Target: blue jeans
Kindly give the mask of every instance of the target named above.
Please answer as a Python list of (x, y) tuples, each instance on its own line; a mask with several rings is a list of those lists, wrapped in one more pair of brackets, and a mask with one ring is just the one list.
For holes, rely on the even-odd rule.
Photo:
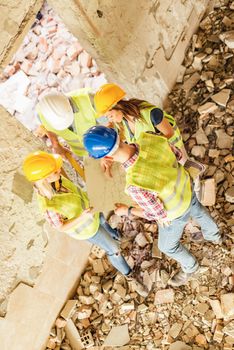
[(103, 227), (107, 230), (106, 231), (110, 233), (111, 237), (118, 241), (120, 241), (120, 235), (117, 229), (113, 229), (105, 219), (104, 215), (102, 214), (104, 213), (100, 213), (100, 222), (102, 226)]
[(92, 237), (88, 239), (89, 242), (98, 246), (104, 250), (109, 258), (110, 261), (114, 267), (124, 275), (128, 275), (131, 271), (130, 267), (127, 263), (124, 257), (121, 255), (120, 250), (120, 245), (118, 241), (112, 237), (113, 233), (117, 234), (115, 229), (114, 231), (110, 226), (104, 219), (104, 225), (103, 223), (103, 219), (100, 218), (100, 225), (98, 230), (96, 234)]
[(206, 208), (202, 206), (200, 202), (198, 201), (195, 193), (193, 193), (191, 202), (190, 206), (183, 215), (173, 220), (168, 227), (163, 227), (159, 226), (159, 237), (158, 246), (161, 251), (172, 258), (179, 262), (183, 271), (189, 273), (195, 272), (198, 267), (198, 263), (195, 258), (180, 242), (183, 232), (185, 226), (190, 218), (191, 216), (200, 225), (202, 233), (205, 239), (212, 242), (218, 240), (220, 236), (219, 230), (216, 224), (213, 220)]

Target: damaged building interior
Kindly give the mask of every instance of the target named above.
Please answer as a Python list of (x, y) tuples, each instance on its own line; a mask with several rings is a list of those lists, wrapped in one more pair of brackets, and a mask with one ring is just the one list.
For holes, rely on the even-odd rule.
[[(97, 350), (234, 350), (234, 169), (233, 143), (234, 85), (234, 2), (230, 0), (118, 0), (55, 0), (0, 0), (0, 94), (1, 134), (0, 141), (1, 165), (0, 285), (0, 350), (78, 350), (82, 349)], [(81, 202), (79, 215), (96, 225), (92, 232), (78, 220), (75, 234), (66, 229), (70, 216), (56, 212), (57, 204), (42, 200), (41, 180), (58, 173), (59, 180), (52, 180), (44, 190), (49, 200), (61, 190), (63, 196), (72, 193), (73, 197), (67, 196), (64, 209), (72, 207), (73, 198)], [(44, 111), (50, 110), (52, 102), (48, 97), (55, 98), (61, 97), (71, 114), (72, 121), (64, 127), (50, 125)], [(197, 220), (188, 214), (178, 237), (179, 221), (196, 199)], [(134, 166), (149, 159), (150, 166), (134, 180), (130, 179)], [(133, 121), (124, 109), (130, 101), (141, 117)], [(121, 147), (132, 155), (123, 162), (114, 157)], [(31, 170), (37, 159), (44, 173), (38, 177)], [(157, 139), (152, 155), (144, 145), (153, 138)], [(172, 216), (174, 197), (178, 196), (178, 205), (185, 205)], [(109, 237), (109, 246), (105, 247), (103, 229)], [(186, 187), (179, 184), (184, 177), (188, 179)], [(93, 132), (97, 144), (89, 143)], [(161, 182), (172, 191), (163, 192)], [(169, 241), (175, 239), (175, 243), (170, 251)], [(61, 124), (66, 115), (61, 108)], [(137, 197), (147, 190), (144, 200)], [(78, 137), (75, 141), (69, 138), (69, 133)], [(189, 260), (193, 259), (194, 268), (189, 268)], [(139, 157), (130, 164), (126, 165), (134, 156)], [(37, 204), (44, 205), (44, 214)], [(167, 130), (173, 130), (173, 135), (167, 135)], [(111, 164), (116, 160), (124, 165)], [(147, 117), (153, 127), (148, 128)], [(102, 231), (103, 237), (95, 236)], [(136, 108), (138, 101), (142, 109)]]

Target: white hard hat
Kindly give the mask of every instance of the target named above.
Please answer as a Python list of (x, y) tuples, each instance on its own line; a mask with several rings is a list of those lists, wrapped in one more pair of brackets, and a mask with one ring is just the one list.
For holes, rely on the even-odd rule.
[(43, 97), (39, 103), (39, 108), (43, 116), (50, 125), (56, 130), (63, 130), (69, 127), (73, 122), (74, 118), (74, 114), (71, 105), (70, 105), (68, 97), (58, 93), (59, 94), (49, 94)]

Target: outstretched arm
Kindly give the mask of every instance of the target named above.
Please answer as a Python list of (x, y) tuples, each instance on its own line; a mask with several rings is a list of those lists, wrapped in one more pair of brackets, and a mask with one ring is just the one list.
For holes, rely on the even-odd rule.
[[(157, 221), (160, 225), (164, 224), (166, 225), (170, 223), (167, 216), (167, 212), (166, 212), (163, 204), (155, 192), (146, 190), (133, 186), (128, 186), (128, 193), (133, 200), (137, 203), (131, 210), (131, 214), (144, 218), (150, 221)], [(116, 205), (115, 213), (118, 215), (128, 215), (128, 206), (118, 203)]]

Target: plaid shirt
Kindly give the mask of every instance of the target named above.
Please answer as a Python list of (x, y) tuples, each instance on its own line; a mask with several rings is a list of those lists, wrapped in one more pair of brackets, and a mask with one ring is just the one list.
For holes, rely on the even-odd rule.
[[(156, 192), (148, 190), (143, 189), (133, 185), (130, 185), (127, 189), (128, 193), (131, 197), (143, 210), (143, 214), (146, 219), (150, 221), (157, 220), (164, 221), (168, 221), (167, 214), (161, 201), (158, 197)], [(138, 157), (139, 153), (139, 146), (135, 144), (136, 150), (134, 155), (122, 165), (127, 172), (128, 168), (134, 164)], [(175, 147), (170, 145), (171, 148), (178, 160), (181, 158), (182, 154), (180, 150)]]

